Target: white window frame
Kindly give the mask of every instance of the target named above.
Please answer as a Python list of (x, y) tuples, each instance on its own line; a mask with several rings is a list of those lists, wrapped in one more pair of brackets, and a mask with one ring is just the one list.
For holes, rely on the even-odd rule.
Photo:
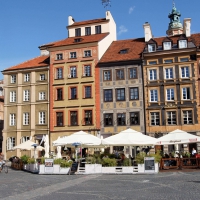
[(149, 79), (150, 81), (154, 81), (157, 80), (157, 69), (149, 69)]
[(63, 68), (56, 68), (56, 79), (62, 79), (63, 77)]
[(30, 99), (30, 91), (28, 90), (24, 90), (23, 93), (23, 101), (29, 101)]
[(77, 76), (77, 67), (75, 66), (71, 66), (70, 68), (70, 72), (71, 78), (76, 78)]
[(92, 56), (91, 51), (92, 50), (85, 50), (84, 53), (84, 57), (91, 57)]
[(62, 53), (58, 53), (57, 55), (56, 53), (56, 60), (63, 60), (63, 54)]
[[(160, 124), (160, 113), (158, 112), (150, 112), (151, 122), (151, 126), (159, 126)], [(157, 123), (158, 121), (158, 125)]]
[(16, 83), (16, 75), (11, 75), (11, 83)]
[[(174, 71), (172, 67), (167, 67), (169, 68), (165, 68), (165, 79), (174, 79)], [(167, 78), (167, 76), (168, 76), (168, 77)]]
[(24, 74), (24, 82), (29, 82), (30, 80), (30, 74), (28, 73), (26, 74)]
[(26, 113), (23, 113), (23, 125), (29, 125), (29, 121), (30, 121), (29, 117), (29, 113), (28, 112), (24, 112)]
[[(189, 125), (193, 124), (193, 111), (191, 110), (183, 110), (182, 112), (183, 118), (182, 116), (183, 122), (184, 125), (190, 124)], [(188, 123), (184, 123), (184, 117), (185, 119), (187, 122)]]
[[(189, 78), (190, 76), (190, 67), (188, 66), (182, 66), (181, 69), (181, 78)], [(188, 77), (187, 74), (187, 69), (188, 71)], [(184, 71), (182, 71), (183, 68)]]
[(158, 102), (158, 90), (156, 89), (152, 89), (154, 90), (150, 90), (150, 102)]
[(45, 98), (46, 94), (43, 90), (42, 92), (39, 92), (39, 100), (45, 100), (46, 96)]
[(45, 124), (45, 119), (46, 121), (45, 117), (46, 118), (45, 112), (44, 111), (40, 111), (42, 112), (39, 112), (39, 124), (42, 124), (40, 125)]
[[(190, 100), (191, 98), (191, 88), (189, 87), (183, 87), (182, 90), (182, 100)], [(189, 95), (188, 93), (189, 91)], [(189, 89), (189, 90), (188, 91), (188, 89)]]
[(40, 81), (46, 80), (45, 79), (45, 74), (40, 74)]
[(148, 52), (155, 52), (156, 50), (156, 44), (148, 44)]
[(70, 58), (77, 58), (77, 53), (75, 52), (70, 52)]
[(10, 124), (9, 122), (10, 126), (15, 126), (16, 124), (16, 114), (14, 113), (10, 113)]
[(167, 88), (166, 91), (166, 101), (174, 101), (175, 99), (175, 93), (174, 88)]
[(91, 70), (91, 65), (85, 65), (84, 68), (84, 72), (85, 76), (89, 76), (89, 77), (93, 75), (91, 74), (92, 72), (91, 73), (92, 68)]
[(7, 150), (13, 150), (13, 149), (15, 145), (15, 137), (8, 137), (7, 140)]
[(10, 91), (10, 102), (16, 102), (16, 91)]
[[(168, 111), (166, 112), (167, 118), (166, 116), (167, 122), (167, 124), (170, 125), (177, 125), (177, 121), (178, 121), (177, 116), (177, 112), (175, 111)], [(168, 123), (168, 120), (170, 118), (171, 123)], [(175, 118), (175, 121), (176, 123), (173, 123), (173, 122)], [(175, 117), (174, 116), (175, 113)], [(169, 118), (168, 117), (169, 115)]]
[(164, 50), (170, 50), (171, 48), (171, 42), (164, 42), (163, 45)]
[(179, 40), (179, 48), (187, 48), (187, 40)]
[(23, 143), (29, 140), (30, 140), (30, 136), (22, 136), (20, 140), (20, 143)]

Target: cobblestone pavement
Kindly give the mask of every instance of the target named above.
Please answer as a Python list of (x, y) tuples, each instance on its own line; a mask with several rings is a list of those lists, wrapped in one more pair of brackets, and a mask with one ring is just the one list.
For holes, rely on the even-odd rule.
[(101, 199), (110, 200), (153, 200), (160, 199), (187, 200), (200, 199), (200, 172), (185, 172), (181, 171), (161, 173), (154, 175), (69, 175), (40, 175), (19, 171), (9, 170), (9, 174), (1, 173), (0, 176), (0, 199), (5, 200), (27, 200), (25, 199), (40, 200), (46, 199), (50, 200), (57, 199), (62, 200), (66, 199), (73, 200), (103, 200)]

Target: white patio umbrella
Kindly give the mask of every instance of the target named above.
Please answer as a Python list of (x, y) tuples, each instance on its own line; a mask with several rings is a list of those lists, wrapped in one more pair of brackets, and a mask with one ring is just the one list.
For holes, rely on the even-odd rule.
[(56, 158), (62, 158), (61, 151), (61, 146), (57, 146), (57, 153)]
[(74, 143), (81, 143), (79, 144), (83, 147), (90, 147), (97, 146), (101, 145), (101, 139), (95, 136), (90, 134), (83, 131), (78, 131), (80, 132), (76, 132), (69, 136), (64, 137), (57, 140), (53, 142), (53, 145), (56, 146), (60, 146), (64, 145), (70, 147), (71, 145), (72, 147)]
[(45, 153), (44, 157), (47, 158), (49, 158), (49, 137), (47, 134), (45, 137), (44, 148), (45, 146)]
[(130, 128), (129, 129), (122, 131), (119, 133), (115, 135), (114, 135), (102, 140), (102, 144), (108, 145), (111, 146), (142, 146), (151, 145), (155, 145), (157, 141), (157, 139), (143, 134), (140, 132), (134, 130)]
[(195, 135), (190, 134), (184, 131), (177, 129), (173, 131), (168, 133), (168, 134), (161, 137), (157, 139), (157, 143), (155, 144), (160, 145), (165, 145), (176, 144), (180, 144), (195, 143), (200, 142), (200, 137)]
[[(13, 148), (14, 149), (29, 150), (34, 150), (34, 146), (32, 145), (36, 145), (38, 144), (35, 143), (30, 140), (27, 141), (18, 145)], [(36, 148), (36, 150), (41, 151), (44, 149), (43, 147), (38, 145), (38, 146)]]

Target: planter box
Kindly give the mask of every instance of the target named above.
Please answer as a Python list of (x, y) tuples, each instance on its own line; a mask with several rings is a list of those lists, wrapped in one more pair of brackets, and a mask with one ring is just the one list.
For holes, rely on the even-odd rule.
[(144, 164), (138, 164), (138, 173), (144, 173)]
[(98, 173), (102, 173), (102, 165), (100, 164), (85, 164), (85, 173), (88, 174)]
[(23, 164), (23, 170), (29, 170), (29, 165), (27, 164)]
[(45, 172), (45, 165), (44, 164), (40, 164), (39, 167), (39, 174), (44, 174)]
[(55, 174), (59, 174), (60, 172), (60, 165), (58, 164), (54, 164), (53, 167), (53, 173)]
[(104, 174), (110, 173), (114, 174), (118, 172), (116, 172), (116, 168), (118, 168), (119, 167), (102, 167), (102, 173), (106, 173)]
[(161, 163), (155, 163), (155, 173), (158, 173), (159, 171), (159, 164)]
[(122, 167), (122, 173), (126, 173), (131, 174), (133, 173), (133, 166), (129, 166), (125, 167), (126, 166)]
[(60, 166), (60, 174), (68, 174), (70, 169), (71, 168), (61, 168)]

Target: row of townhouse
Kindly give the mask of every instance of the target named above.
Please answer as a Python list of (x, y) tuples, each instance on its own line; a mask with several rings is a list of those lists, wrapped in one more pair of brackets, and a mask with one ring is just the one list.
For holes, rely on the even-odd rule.
[[(41, 56), (4, 70), (5, 104), (4, 103), (5, 119), (3, 134), (3, 150), (8, 157), (15, 155), (20, 156), (23, 152), (11, 149), (16, 145), (32, 137), (40, 143), (43, 135), (50, 134), (50, 150), (55, 151), (51, 143), (59, 137), (69, 135), (77, 131), (82, 130), (98, 136), (108, 137), (125, 129), (130, 128), (155, 137), (159, 137), (175, 129), (181, 129), (200, 136), (199, 81), (199, 56), (200, 34), (190, 34), (190, 19), (185, 19), (183, 26), (180, 21), (180, 14), (174, 6), (169, 16), (170, 21), (166, 37), (153, 38), (149, 22), (144, 24), (144, 37), (140, 38), (116, 41), (116, 25), (110, 12), (106, 10), (106, 18), (77, 22), (69, 15), (68, 22), (68, 38), (40, 46)], [(182, 148), (189, 149), (193, 147), (185, 145)], [(168, 150), (166, 145), (163, 150)]]

